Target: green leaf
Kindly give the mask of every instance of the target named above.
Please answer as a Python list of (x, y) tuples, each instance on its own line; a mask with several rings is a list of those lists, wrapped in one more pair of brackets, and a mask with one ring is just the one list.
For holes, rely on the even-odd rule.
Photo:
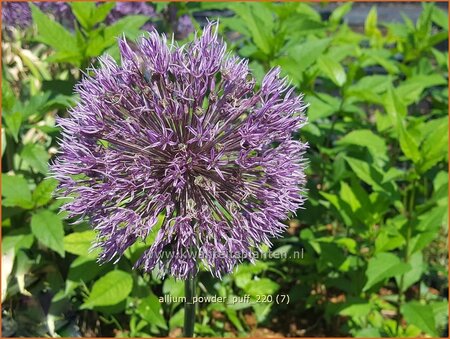
[(21, 176), (17, 176), (7, 175), (2, 173), (2, 196), (4, 196), (4, 199), (2, 199), (2, 205), (8, 207), (12, 207), (17, 206), (26, 209), (31, 209), (33, 206), (31, 194), (27, 181)]
[(382, 174), (373, 166), (366, 162), (355, 158), (349, 157), (345, 157), (345, 159), (350, 166), (357, 177), (373, 187), (377, 189), (383, 190), (379, 183), (380, 183), (382, 178)]
[(15, 235), (11, 235), (3, 236), (2, 239), (2, 252), (5, 253), (12, 249), (16, 252), (17, 252), (21, 249), (30, 249), (34, 241), (34, 238), (32, 234), (19, 234)]
[(398, 232), (389, 232), (388, 229), (381, 229), (375, 240), (375, 249), (376, 253), (384, 252), (393, 250), (401, 247), (405, 242), (404, 237)]
[(397, 126), (398, 123), (403, 121), (407, 114), (407, 108), (405, 104), (401, 101), (398, 95), (392, 85), (390, 85), (384, 99), (384, 105), (387, 113), (391, 119), (393, 126)]
[[(411, 270), (410, 270), (403, 275), (403, 291), (405, 291), (411, 286), (418, 281), (419, 281), (425, 269), (425, 264), (423, 261), (423, 256), (421, 252), (416, 252), (410, 257), (408, 262), (411, 266)], [(400, 287), (401, 276), (400, 275), (396, 277), (397, 283)]]
[(311, 122), (328, 117), (338, 112), (340, 105), (340, 100), (333, 97), (324, 93), (316, 93), (316, 96), (307, 96), (305, 101), (309, 103), (308, 116), (308, 120)]
[(343, 3), (338, 6), (331, 14), (329, 18), (330, 23), (334, 23), (338, 24), (343, 18), (352, 8), (353, 4), (350, 2), (346, 3)]
[[(419, 165), (419, 172), (424, 173), (431, 168), (440, 161), (444, 159), (448, 156), (447, 152), (448, 142), (448, 117), (443, 119), (434, 119), (440, 123), (436, 126), (432, 125), (433, 129), (426, 136), (420, 149), (421, 157)], [(431, 125), (433, 121), (426, 123)]]
[(420, 75), (414, 76), (401, 83), (396, 89), (397, 94), (404, 104), (408, 105), (419, 102), (421, 99), (422, 92), (427, 88), (440, 85), (445, 85), (446, 81), (441, 75), (437, 74), (431, 75)]
[(34, 169), (40, 173), (45, 174), (48, 172), (48, 164), (47, 164), (49, 157), (48, 153), (45, 148), (41, 145), (37, 144), (26, 144), (23, 148), (20, 154), (22, 158), (30, 167)]
[(228, 318), (236, 328), (238, 331), (243, 332), (244, 332), (244, 329), (240, 320), (237, 314), (236, 310), (230, 308), (226, 308), (225, 310), (225, 314), (226, 312)]
[(93, 2), (71, 2), (70, 5), (73, 13), (78, 21), (84, 28), (88, 29), (90, 28), (92, 24), (91, 19), (96, 6), (97, 5)]
[(80, 232), (75, 232), (65, 236), (63, 240), (64, 246), (65, 251), (74, 254), (81, 256), (88, 257), (96, 257), (99, 251), (89, 251), (92, 246), (93, 242), (95, 239), (95, 231), (91, 230)]
[(433, 241), (438, 235), (438, 233), (435, 230), (431, 231), (422, 232), (415, 236), (411, 238), (409, 247), (410, 249), (410, 253), (415, 253), (420, 251)]
[(394, 277), (399, 274), (403, 274), (411, 269), (410, 265), (403, 262), (395, 255), (391, 253), (378, 253), (373, 257), (369, 260), (368, 265), (366, 272), (367, 281), (362, 291), (367, 291), (376, 284), (388, 278)]
[(341, 181), (341, 185), (340, 196), (344, 202), (346, 202), (350, 207), (353, 212), (357, 211), (357, 210), (362, 207), (358, 199), (354, 193), (351, 188), (345, 181)]
[(137, 311), (141, 317), (149, 323), (149, 324), (153, 324), (161, 328), (166, 330), (168, 329), (167, 324), (163, 316), (161, 305), (158, 299), (154, 294), (150, 294), (150, 295), (142, 300), (137, 309)]
[(359, 101), (364, 102), (366, 101), (378, 104), (382, 104), (383, 100), (380, 95), (387, 90), (390, 79), (387, 75), (373, 75), (371, 76), (366, 76), (362, 78), (356, 83), (352, 85), (345, 91), (345, 95), (353, 98)]
[(263, 4), (258, 3), (250, 4), (232, 3), (234, 4), (230, 4), (231, 9), (235, 11), (242, 19), (254, 43), (264, 54), (268, 55), (271, 53), (273, 45), (273, 34), (272, 30), (273, 26), (273, 13)]
[(111, 11), (116, 5), (116, 3), (114, 2), (107, 2), (96, 6), (94, 10), (93, 14), (91, 18), (92, 22), (90, 23), (95, 26), (96, 23), (103, 22), (108, 15)]
[(260, 295), (264, 295), (273, 294), (277, 292), (280, 287), (279, 284), (267, 278), (262, 278), (258, 280), (253, 280), (248, 283), (245, 287), (245, 291), (249, 294), (253, 296)]
[(43, 210), (32, 215), (31, 221), (31, 228), (32, 232), (38, 240), (42, 244), (55, 251), (62, 257), (64, 257), (64, 247), (63, 243), (64, 235), (64, 230), (62, 222), (60, 218), (55, 214), (48, 210)]
[(18, 137), (20, 129), (22, 122), (22, 116), (21, 112), (17, 111), (11, 111), (13, 112), (5, 111), (4, 111), (2, 116), (4, 118), (7, 129), (13, 137), (16, 142), (19, 142)]
[(374, 157), (377, 157), (386, 160), (388, 159), (387, 154), (387, 147), (384, 139), (374, 133), (371, 130), (363, 129), (352, 131), (346, 135), (336, 142), (337, 145), (355, 145), (359, 146), (366, 147)]
[(441, 27), (445, 30), (448, 31), (449, 25), (448, 15), (447, 12), (437, 7), (434, 7), (432, 13), (432, 21)]
[[(327, 38), (325, 39), (309, 40), (301, 44), (296, 44), (289, 48), (287, 52), (289, 58), (293, 60), (292, 66), (286, 69), (283, 67), (283, 70), (287, 72), (291, 77), (295, 78), (299, 76), (303, 72), (309, 68), (312, 64), (316, 62), (319, 57), (323, 54), (328, 47), (332, 39)], [(279, 64), (282, 66), (284, 66), (284, 61), (286, 57), (282, 57), (275, 60), (274, 64)]]
[(48, 17), (33, 4), (30, 3), (32, 13), (33, 21), (37, 26), (38, 30), (38, 34), (37, 39), (42, 42), (52, 47), (57, 51), (71, 51), (79, 54), (78, 47), (76, 37), (73, 35), (60, 24), (56, 21)]
[(419, 150), (418, 145), (416, 141), (403, 125), (400, 120), (397, 125), (397, 129), (399, 134), (399, 138), (400, 146), (405, 156), (409, 159), (411, 159), (415, 164), (421, 160), (421, 156)]
[(341, 64), (336, 61), (328, 56), (323, 56), (318, 59), (318, 63), (319, 69), (339, 87), (342, 87), (345, 83), (347, 79), (345, 71)]
[(350, 304), (339, 311), (339, 314), (343, 316), (348, 316), (356, 319), (361, 317), (363, 318), (367, 316), (371, 311), (373, 306), (369, 303), (350, 303)]
[(138, 34), (139, 30), (149, 19), (147, 16), (139, 15), (131, 15), (120, 19), (113, 24), (104, 28), (100, 28), (93, 32), (92, 33), (86, 51), (86, 55), (93, 57), (100, 55), (104, 50), (116, 43), (117, 38), (125, 34), (127, 37), (133, 37)]
[(133, 284), (132, 276), (128, 273), (120, 270), (116, 270), (108, 273), (96, 281), (93, 286), (89, 296), (81, 306), (80, 309), (90, 309), (101, 306), (108, 306), (115, 305), (126, 299), (132, 290)]
[(377, 9), (374, 5), (369, 12), (366, 18), (364, 26), (365, 34), (368, 36), (379, 35), (380, 33), (377, 27), (378, 23), (377, 22)]
[(33, 202), (35, 206), (36, 207), (40, 207), (46, 205), (52, 198), (52, 194), (53, 192), (56, 188), (58, 184), (58, 181), (52, 178), (47, 178), (39, 183), (39, 184), (33, 192), (32, 197)]
[(439, 333), (437, 333), (435, 324), (435, 320), (433, 310), (430, 305), (424, 305), (416, 301), (412, 301), (405, 304), (401, 306), (401, 312), (407, 322), (416, 326), (429, 335), (433, 337), (439, 337)]

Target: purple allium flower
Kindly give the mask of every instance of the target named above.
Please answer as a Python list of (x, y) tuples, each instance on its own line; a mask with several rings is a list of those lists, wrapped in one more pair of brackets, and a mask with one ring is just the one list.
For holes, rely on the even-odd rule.
[(3, 25), (7, 28), (11, 27), (24, 28), (28, 27), (31, 23), (32, 19), (31, 12), (30, 8), (27, 2), (11, 2), (3, 2), (2, 7), (2, 21)]
[[(106, 22), (110, 24), (128, 15), (145, 15), (149, 17), (149, 19), (155, 18), (156, 14), (152, 6), (144, 2), (117, 2), (115, 7), (111, 11), (106, 18)], [(154, 28), (153, 24), (149, 21), (141, 28), (144, 30), (149, 31)]]
[[(180, 47), (154, 31), (132, 46), (124, 39), (119, 40), (121, 62), (119, 66), (110, 56), (100, 57), (101, 68), (95, 69), (76, 88), (81, 100), (67, 118), (57, 120), (63, 131), (60, 154), (52, 167), (52, 173), (60, 181), (59, 192), (73, 198), (63, 207), (71, 217), (88, 217), (98, 235), (94, 246), (102, 249), (99, 260), (103, 262), (119, 258), (134, 242), (147, 240), (152, 232), (157, 232), (155, 240), (134, 265), (148, 271), (156, 269), (161, 276), (167, 274), (184, 279), (196, 274), (202, 265), (217, 277), (232, 271), (233, 267), (265, 244), (271, 246), (269, 238), (280, 236), (286, 227), (281, 221), (302, 206), (305, 180), (303, 155), (307, 145), (291, 138), (292, 134), (305, 124), (304, 103), (280, 76), (280, 69), (273, 69), (263, 79), (261, 88), (257, 91), (246, 60), (226, 54), (226, 45), (217, 37), (217, 26), (209, 23), (202, 35), (187, 45)], [(158, 216), (165, 217), (157, 230)]]
[(175, 29), (175, 37), (178, 39), (184, 39), (188, 37), (190, 33), (194, 32), (194, 26), (191, 19), (188, 15), (183, 15), (178, 18)]
[[(2, 20), (5, 27), (15, 27), (24, 29), (30, 26), (32, 22), (32, 16), (30, 7), (28, 2), (8, 2), (3, 2), (2, 9)], [(41, 10), (47, 13), (51, 13), (57, 21), (61, 21), (73, 22), (74, 17), (70, 7), (66, 2), (35, 2), (34, 4)]]
[(51, 13), (57, 21), (66, 23), (72, 27), (75, 17), (70, 6), (67, 2), (62, 2), (58, 1), (56, 2), (39, 2), (35, 3), (42, 11), (47, 13)]

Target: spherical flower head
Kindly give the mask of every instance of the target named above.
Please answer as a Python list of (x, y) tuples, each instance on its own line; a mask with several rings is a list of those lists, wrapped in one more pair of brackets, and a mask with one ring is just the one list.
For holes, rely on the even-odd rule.
[(32, 19), (31, 12), (30, 8), (27, 2), (11, 2), (3, 2), (2, 7), (2, 24), (7, 28), (14, 27), (23, 29), (28, 27), (31, 23)]
[[(7, 28), (14, 27), (22, 29), (28, 28), (32, 23), (32, 13), (28, 2), (8, 2), (3, 2), (2, 9), (2, 19), (3, 25)], [(46, 13), (50, 13), (56, 20), (60, 22), (72, 24), (75, 18), (68, 3), (64, 2), (34, 2), (33, 4), (37, 6), (40, 10)]]
[(75, 19), (75, 17), (70, 6), (67, 2), (56, 1), (54, 2), (36, 2), (35, 5), (39, 7), (43, 12), (50, 13), (57, 21), (65, 24), (70, 27), (73, 27), (73, 23)]
[(281, 236), (286, 226), (281, 222), (303, 205), (305, 180), (303, 155), (307, 145), (291, 137), (306, 121), (303, 102), (280, 76), (280, 69), (273, 69), (264, 78), (258, 91), (246, 61), (226, 53), (226, 45), (217, 37), (217, 24), (210, 24), (190, 44), (179, 46), (154, 31), (132, 46), (124, 39), (119, 40), (121, 59), (120, 66), (109, 56), (100, 58), (100, 66), (75, 87), (81, 99), (68, 118), (59, 119), (63, 137), (59, 156), (52, 166), (53, 175), (60, 181), (59, 193), (72, 198), (64, 207), (71, 217), (88, 217), (98, 235), (94, 246), (103, 249), (98, 259), (103, 262), (119, 258), (134, 242), (154, 240), (134, 266), (148, 272), (156, 269), (161, 276), (167, 274), (183, 279), (193, 277), (202, 266), (218, 277), (232, 271), (237, 264), (247, 258), (252, 261), (255, 250), (271, 244), (270, 238)]
[(194, 33), (194, 26), (190, 17), (190, 16), (185, 14), (185, 15), (180, 16), (177, 20), (175, 30), (175, 36), (176, 38), (181, 40), (187, 38), (193, 31)]
[(152, 6), (144, 2), (117, 2), (116, 5), (107, 16), (106, 21), (109, 25), (129, 15), (144, 15), (149, 17), (149, 21), (145, 23), (142, 29), (148, 31), (152, 30), (154, 27), (150, 20), (150, 19), (155, 18), (156, 14)]

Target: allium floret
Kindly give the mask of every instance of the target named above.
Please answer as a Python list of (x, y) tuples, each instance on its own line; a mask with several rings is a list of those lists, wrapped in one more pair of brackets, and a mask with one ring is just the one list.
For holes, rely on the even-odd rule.
[(63, 207), (71, 217), (88, 218), (97, 233), (95, 247), (101, 248), (100, 261), (104, 262), (120, 258), (129, 247), (138, 241), (154, 240), (134, 266), (148, 272), (156, 269), (161, 276), (168, 274), (183, 279), (194, 276), (202, 266), (218, 277), (230, 272), (245, 258), (251, 260), (255, 250), (271, 245), (270, 238), (281, 236), (286, 227), (281, 221), (301, 207), (304, 200), (304, 155), (307, 145), (291, 137), (306, 123), (303, 101), (280, 75), (279, 68), (272, 69), (264, 78), (258, 90), (247, 61), (227, 53), (225, 43), (218, 37), (216, 24), (208, 24), (201, 36), (196, 35), (191, 43), (181, 46), (154, 31), (143, 37), (135, 45), (119, 38), (121, 64), (116, 63), (110, 56), (100, 57), (100, 68), (94, 69), (76, 86), (80, 99), (78, 105), (70, 111), (69, 116), (58, 120), (63, 136), (60, 153), (52, 167), (53, 175), (60, 181), (59, 193), (72, 199)]

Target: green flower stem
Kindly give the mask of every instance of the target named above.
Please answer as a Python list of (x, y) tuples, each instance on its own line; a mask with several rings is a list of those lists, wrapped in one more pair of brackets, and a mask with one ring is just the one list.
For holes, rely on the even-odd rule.
[(194, 333), (195, 315), (195, 304), (193, 303), (195, 295), (195, 278), (193, 277), (185, 280), (185, 295), (186, 299), (185, 303), (184, 326), (184, 337), (193, 337)]

